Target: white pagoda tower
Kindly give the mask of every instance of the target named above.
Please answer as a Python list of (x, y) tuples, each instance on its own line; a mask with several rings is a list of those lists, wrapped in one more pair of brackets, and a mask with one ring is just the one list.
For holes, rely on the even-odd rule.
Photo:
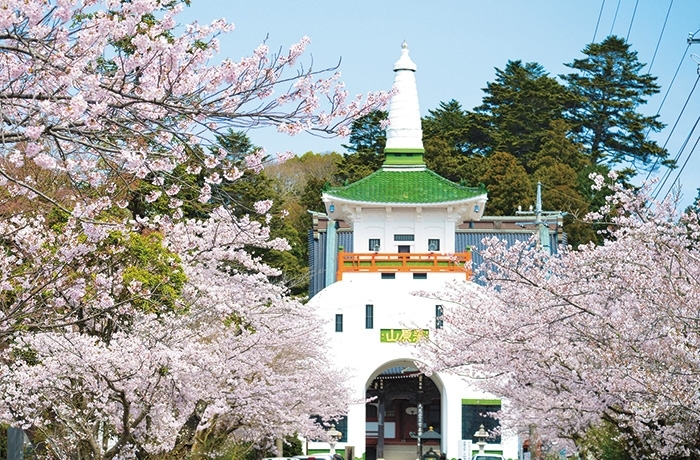
[[(486, 189), (460, 186), (430, 171), (424, 163), (421, 123), (415, 74), (417, 68), (404, 42), (399, 60), (394, 64), (396, 94), (390, 104), (384, 164), (380, 170), (365, 178), (347, 186), (329, 189), (322, 193), (327, 215), (315, 216), (326, 224), (325, 286), (310, 299), (309, 306), (317, 311), (329, 338), (328, 351), (338, 365), (348, 369), (347, 378), (354, 392), (347, 419), (335, 427), (344, 434), (335, 449), (350, 447), (355, 457), (366, 455), (366, 459), (413, 460), (423, 451), (445, 452), (448, 458), (471, 458), (473, 436), (482, 422), (494, 428), (498, 422), (482, 414), (500, 409), (501, 401), (496, 397), (474, 391), (464, 380), (449, 374), (423, 375), (416, 367), (416, 348), (401, 342), (415, 342), (432, 329), (441, 327), (442, 304), (437, 300), (411, 295), (416, 291), (438, 291), (448, 282), (465, 283), (468, 289), (476, 289), (463, 265), (472, 258), (468, 247), (456, 247), (457, 227), (465, 222), (480, 221), (487, 201)], [(503, 453), (507, 457), (517, 457), (517, 439), (504, 437), (489, 441), (485, 451)], [(344, 228), (348, 247), (339, 247), (336, 237)], [(309, 450), (328, 448), (328, 443), (310, 443)], [(369, 403), (356, 403), (367, 398), (375, 398)]]

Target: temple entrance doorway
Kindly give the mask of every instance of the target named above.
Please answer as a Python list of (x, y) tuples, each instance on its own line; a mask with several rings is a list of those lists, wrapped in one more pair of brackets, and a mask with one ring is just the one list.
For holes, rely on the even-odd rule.
[[(366, 405), (366, 460), (374, 460), (378, 458), (405, 459), (416, 459), (418, 454), (418, 436), (430, 430), (440, 433), (442, 420), (441, 406), (442, 402), (441, 382), (434, 380), (417, 369), (412, 361), (395, 361), (378, 370), (370, 381), (366, 389), (366, 397), (370, 400)], [(440, 439), (423, 440), (423, 453), (431, 447), (436, 451), (440, 451)]]

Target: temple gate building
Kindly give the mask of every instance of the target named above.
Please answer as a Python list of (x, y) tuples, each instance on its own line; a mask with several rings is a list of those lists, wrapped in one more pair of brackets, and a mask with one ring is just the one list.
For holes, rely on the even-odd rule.
[[(415, 74), (416, 67), (404, 42), (399, 60), (394, 64), (396, 93), (390, 103), (384, 165), (380, 170), (350, 185), (326, 190), (322, 196), (327, 213), (313, 213), (314, 225), (310, 238), (311, 285), (309, 306), (319, 312), (329, 339), (327, 350), (339, 367), (347, 368), (347, 378), (354, 392), (347, 417), (335, 426), (343, 435), (334, 448), (341, 452), (350, 445), (355, 458), (366, 454), (366, 459), (413, 460), (419, 455), (419, 439), (424, 451), (446, 452), (447, 458), (468, 458), (477, 451), (475, 434), (482, 423), (488, 430), (498, 426), (498, 421), (484, 414), (501, 409), (499, 396), (478, 392), (463, 379), (446, 373), (422, 374), (416, 366), (415, 348), (400, 342), (414, 342), (433, 328), (441, 328), (443, 305), (437, 300), (412, 295), (416, 291), (439, 291), (448, 281), (464, 282), (466, 289), (478, 290), (463, 265), (472, 259), (471, 247), (481, 247), (483, 237), (497, 235), (510, 241), (529, 239), (535, 230), (522, 224), (523, 217), (483, 217), (488, 195), (486, 189), (458, 185), (429, 170), (424, 163), (421, 123)], [(487, 440), (486, 452), (502, 453), (506, 458), (517, 458), (519, 441), (514, 432), (504, 429), (502, 437)], [(552, 248), (562, 239), (560, 219), (548, 228)], [(309, 450), (328, 450), (328, 444), (310, 442)]]

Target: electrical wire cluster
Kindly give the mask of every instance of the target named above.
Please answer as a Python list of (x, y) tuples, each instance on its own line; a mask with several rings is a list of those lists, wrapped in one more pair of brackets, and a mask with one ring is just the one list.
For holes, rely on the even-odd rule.
[[(674, 122), (663, 143), (663, 148), (680, 142), (680, 146), (673, 155), (671, 165), (659, 165), (658, 158), (648, 171), (645, 180), (649, 180), (654, 172), (659, 172), (658, 181), (652, 193), (653, 199), (666, 199), (673, 192), (679, 190), (681, 177), (687, 168), (700, 143), (700, 130), (697, 129), (700, 124), (700, 116), (698, 116), (689, 128), (680, 128), (685, 117), (693, 115), (686, 113), (700, 79), (700, 55), (690, 54), (691, 58), (698, 64), (698, 76), (691, 88), (682, 88), (678, 91), (688, 91), (685, 101), (675, 118)], [(700, 32), (700, 28), (695, 32), (690, 34), (673, 76), (665, 91), (656, 113), (658, 116), (672, 90), (683, 64), (687, 62), (688, 54), (693, 44), (700, 44), (700, 38), (695, 38)], [(651, 59), (646, 71), (650, 74), (654, 64), (663, 38), (675, 0), (670, 0)], [(604, 16), (606, 0), (602, 0), (592, 41), (595, 42)], [(636, 16), (639, 0), (635, 0), (634, 9), (627, 30), (626, 41), (629, 39)], [(610, 30), (610, 35), (614, 32), (622, 0), (618, 0), (615, 9)], [(674, 142), (685, 135), (682, 141)]]

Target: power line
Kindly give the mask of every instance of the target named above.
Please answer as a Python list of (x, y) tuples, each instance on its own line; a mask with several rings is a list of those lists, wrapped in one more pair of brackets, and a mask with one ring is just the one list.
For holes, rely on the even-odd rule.
[[(688, 162), (692, 156), (700, 141), (700, 135), (696, 140), (683, 165), (679, 170), (676, 176), (664, 198), (666, 198), (671, 191), (673, 187), (679, 180), (681, 174), (688, 163)], [(697, 120), (700, 121), (700, 118)]]
[[(662, 100), (657, 110), (656, 115), (660, 115), (659, 114), (668, 96), (682, 65), (689, 48), (690, 43), (686, 48), (680, 60), (675, 72)], [(654, 163), (650, 169), (647, 175), (647, 181), (651, 173), (656, 167), (658, 163), (659, 158), (657, 157)], [(650, 130), (647, 130), (647, 132), (645, 135), (645, 139), (649, 134)], [(664, 145), (665, 146), (668, 142), (668, 138)], [(691, 95), (694, 90), (695, 86), (694, 85)], [(696, 83), (697, 86), (697, 80)], [(687, 100), (686, 103), (687, 106)]]
[[(648, 72), (651, 73), (652, 68), (663, 36), (667, 23), (673, 3), (673, 0), (671, 0), (669, 6), (659, 38), (657, 42), (656, 46), (649, 68)], [(635, 9), (636, 11), (636, 6)]]
[(625, 41), (629, 41), (629, 38), (636, 14), (637, 9), (639, 1), (640, 0), (636, 0), (636, 1), (632, 17), (630, 23)]
[[(655, 49), (649, 68), (647, 72), (651, 75), (651, 71), (665, 30), (670, 13), (673, 4), (673, 0), (671, 0), (666, 15)], [(688, 49), (686, 46), (686, 50), (680, 60), (673, 77), (657, 110), (655, 115), (658, 116), (668, 96), (680, 69)], [(655, 169), (660, 158), (657, 155), (652, 166), (648, 171), (645, 180), (649, 180), (650, 175)], [(649, 127), (645, 133), (644, 140), (647, 139), (651, 131), (651, 127)], [(663, 147), (664, 149), (669, 139), (668, 138)], [(638, 172), (636, 166), (634, 166), (636, 172)], [(635, 13), (636, 11), (636, 4), (635, 6)], [(676, 124), (679, 123), (677, 119)]]
[(603, 0), (601, 6), (601, 7), (596, 25), (592, 41), (592, 43), (596, 43), (595, 42), (598, 30), (602, 16), (603, 10), (604, 10), (605, 0)]
[[(566, 198), (568, 201), (575, 202), (582, 205), (586, 205), (586, 213), (592, 202), (587, 201), (579, 195), (573, 195), (562, 192), (560, 189), (548, 186), (549, 185), (542, 184), (542, 188), (552, 193), (557, 194), (562, 197)], [(570, 209), (566, 211), (568, 214), (576, 216), (576, 214), (572, 213)]]
[[(683, 114), (700, 80), (700, 74), (699, 74), (681, 110), (662, 148), (665, 149)], [(653, 170), (658, 163), (659, 158), (657, 157), (652, 168), (649, 171), (647, 175), (646, 180), (648, 180)], [(674, 162), (678, 160), (679, 156), (678, 154), (674, 160)]]
[[(690, 132), (683, 143), (676, 158), (680, 158), (683, 151), (687, 145), (695, 130), (700, 122), (700, 117), (698, 117)], [(653, 197), (657, 199), (667, 180), (670, 175), (670, 167), (663, 180), (657, 188), (655, 193)], [(687, 159), (686, 161), (683, 165), (687, 164)]]
[[(689, 46), (694, 43), (700, 43), (700, 38), (694, 38), (700, 31), (700, 29), (688, 37), (688, 46), (682, 56), (655, 115), (659, 115), (673, 87), (688, 52)], [(660, 33), (647, 71), (651, 73), (654, 64), (665, 32), (674, 2), (670, 0)], [(688, 106), (690, 99), (694, 92), (700, 79), (700, 65), (698, 71), (698, 78), (692, 88), (663, 146), (665, 150), (679, 123), (681, 118)], [(672, 161), (677, 164), (686, 150), (694, 132), (700, 122), (700, 117), (698, 119)], [(661, 193), (672, 174), (673, 168), (669, 167), (666, 171), (661, 181), (654, 192), (654, 200)], [(673, 180), (672, 185), (677, 182), (700, 141), (700, 137), (695, 143)], [(605, 7), (605, 0), (602, 1), (596, 24), (593, 40), (595, 42), (602, 19), (603, 12)], [(636, 0), (634, 8), (627, 32), (626, 41), (629, 39), (640, 1)], [(612, 35), (620, 10), (621, 0), (618, 0), (609, 34)], [(649, 180), (651, 174), (656, 168), (661, 158), (657, 157), (649, 170), (645, 180)], [(645, 135), (645, 139), (649, 134), (650, 128)]]
[[(659, 113), (679, 72), (681, 66), (691, 44), (698, 42), (694, 37), (700, 30), (699, 28), (695, 33), (690, 34), (687, 43), (688, 43), (671, 82), (657, 113)], [(664, 148), (669, 143), (670, 138), (687, 106), (691, 96), (695, 90), (700, 79), (700, 65), (698, 68), (698, 76), (688, 96), (669, 136), (664, 144)], [(654, 194), (654, 198), (658, 197), (672, 171), (670, 166), (657, 186)], [(680, 159), (682, 153), (698, 123), (700, 117), (696, 122), (674, 159), (674, 163)], [(657, 158), (647, 175), (647, 181), (651, 173), (658, 163), (659, 158)], [(684, 168), (688, 161), (689, 158), (684, 162)], [(679, 174), (674, 182), (678, 180)], [(689, 156), (692, 156), (692, 150)]]
[(616, 21), (618, 14), (621, 2), (621, 0), (618, 0), (618, 2), (617, 6), (613, 20), (610, 31), (609, 35), (613, 35), (613, 32)]

